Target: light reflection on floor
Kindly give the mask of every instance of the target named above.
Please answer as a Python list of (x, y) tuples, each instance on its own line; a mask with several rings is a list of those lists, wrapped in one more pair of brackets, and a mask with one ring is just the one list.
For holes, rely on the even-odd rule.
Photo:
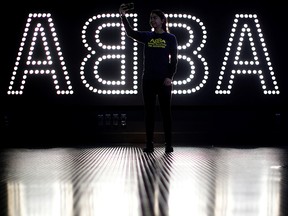
[(170, 154), (164, 154), (164, 148), (157, 147), (153, 154), (143, 154), (140, 147), (130, 147), (120, 146), (118, 147), (68, 148), (34, 149), (7, 149), (0, 152), (1, 202), (1, 215), (18, 216), (52, 216), (121, 215), (125, 216), (150, 215), (156, 215), (239, 216), (281, 216), (287, 213), (287, 207), (283, 204), (287, 199), (287, 161), (287, 150), (279, 148), (253, 148), (249, 149), (227, 148), (175, 147), (175, 151)]

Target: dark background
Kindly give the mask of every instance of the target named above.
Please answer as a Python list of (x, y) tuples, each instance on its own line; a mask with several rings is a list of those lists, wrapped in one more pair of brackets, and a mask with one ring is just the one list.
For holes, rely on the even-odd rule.
[[(10, 143), (17, 143), (21, 140), (43, 142), (47, 140), (86, 140), (93, 142), (113, 141), (143, 142), (143, 112), (140, 84), (138, 95), (99, 95), (91, 92), (82, 84), (79, 73), (81, 61), (86, 54), (81, 41), (81, 31), (84, 24), (89, 18), (95, 15), (105, 13), (117, 13), (122, 0), (117, 3), (108, 1), (96, 2), (84, 1), (73, 2), (57, 1), (42, 1), (10, 2), (2, 9), (8, 13), (1, 13), (2, 23), (2, 46), (0, 82), (1, 110), (1, 130)], [(135, 7), (134, 12), (138, 14), (138, 30), (149, 30), (149, 14), (152, 9), (159, 8), (168, 13), (185, 13), (194, 15), (202, 21), (207, 29), (208, 36), (203, 53), (209, 65), (209, 78), (205, 86), (198, 92), (188, 95), (174, 95), (172, 103), (175, 132), (175, 136), (179, 142), (187, 142), (207, 139), (207, 135), (221, 141), (245, 141), (251, 136), (256, 140), (276, 142), (282, 144), (286, 142), (287, 120), (287, 98), (288, 94), (286, 65), (287, 59), (287, 37), (286, 8), (283, 3), (255, 1), (232, 1), (228, 3), (223, 1), (180, 1), (173, 2), (161, 1), (134, 1)], [(46, 79), (34, 79), (26, 83), (23, 95), (6, 95), (28, 15), (28, 13), (51, 13), (58, 36), (74, 91), (74, 95), (57, 95), (52, 84)], [(236, 13), (257, 13), (280, 90), (280, 95), (264, 95), (259, 84), (253, 79), (241, 79), (235, 82), (230, 95), (218, 95), (214, 93), (225, 53), (234, 18)], [(106, 114), (127, 114), (127, 126), (105, 122)], [(156, 129), (161, 131), (159, 124), (162, 118), (157, 115)], [(103, 114), (104, 124), (101, 119)]]

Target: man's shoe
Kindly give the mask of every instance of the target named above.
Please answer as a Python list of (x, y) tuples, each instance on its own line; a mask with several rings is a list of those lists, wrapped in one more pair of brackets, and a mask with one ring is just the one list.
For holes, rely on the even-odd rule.
[(170, 153), (174, 151), (172, 150), (174, 150), (172, 146), (166, 146), (165, 149), (165, 153)]
[(154, 152), (154, 148), (152, 147), (145, 147), (144, 149), (143, 147), (143, 152), (148, 153), (153, 153)]
[(154, 142), (150, 141), (151, 142), (146, 142), (146, 146), (147, 147), (143, 148), (143, 152), (150, 153), (154, 152)]

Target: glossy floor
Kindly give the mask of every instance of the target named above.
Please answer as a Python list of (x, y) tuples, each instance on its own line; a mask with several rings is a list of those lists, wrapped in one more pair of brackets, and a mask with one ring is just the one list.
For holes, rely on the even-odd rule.
[(130, 216), (144, 215), (209, 216), (288, 216), (288, 210), (287, 149), (267, 147), (247, 148), (207, 147), (176, 146), (173, 153), (165, 154), (163, 147), (156, 147), (155, 152), (151, 154), (143, 153), (140, 147), (126, 146), (101, 147), (29, 149), (21, 148), (5, 149), (0, 152), (1, 201), (0, 216), (89, 216), (93, 215)]

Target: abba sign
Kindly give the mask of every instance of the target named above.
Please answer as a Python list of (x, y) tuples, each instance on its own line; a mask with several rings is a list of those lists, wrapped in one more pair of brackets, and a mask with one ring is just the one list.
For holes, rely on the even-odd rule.
[[(83, 46), (86, 51), (79, 69), (81, 79), (84, 86), (90, 91), (97, 94), (138, 94), (139, 76), (139, 44), (126, 36), (124, 29), (120, 22), (119, 13), (95, 15), (86, 21), (82, 29), (82, 38)], [(65, 58), (58, 39), (58, 33), (50, 13), (31, 13), (28, 17), (8, 89), (7, 95), (23, 95), (25, 85), (29, 84), (27, 78), (34, 76), (45, 76), (48, 80), (53, 81), (57, 95), (74, 94), (73, 88), (66, 65)], [(233, 89), (233, 81), (240, 76), (250, 77), (257, 76), (264, 94), (280, 94), (276, 77), (257, 15), (253, 14), (236, 14), (234, 20), (216, 87), (215, 94), (230, 94)], [(169, 30), (188, 35), (186, 42), (179, 43), (179, 64), (188, 65), (187, 69), (177, 71), (177, 76), (173, 82), (174, 86), (173, 94), (192, 94), (204, 87), (209, 77), (209, 65), (202, 51), (207, 41), (207, 31), (203, 22), (197, 17), (187, 14), (167, 14), (169, 18)], [(111, 41), (111, 43), (106, 42), (100, 33), (108, 29), (114, 29), (120, 42)], [(115, 64), (117, 70), (113, 71), (114, 77), (107, 77), (101, 67), (104, 63)], [(133, 28), (137, 30), (138, 23), (137, 14), (126, 14)]]

